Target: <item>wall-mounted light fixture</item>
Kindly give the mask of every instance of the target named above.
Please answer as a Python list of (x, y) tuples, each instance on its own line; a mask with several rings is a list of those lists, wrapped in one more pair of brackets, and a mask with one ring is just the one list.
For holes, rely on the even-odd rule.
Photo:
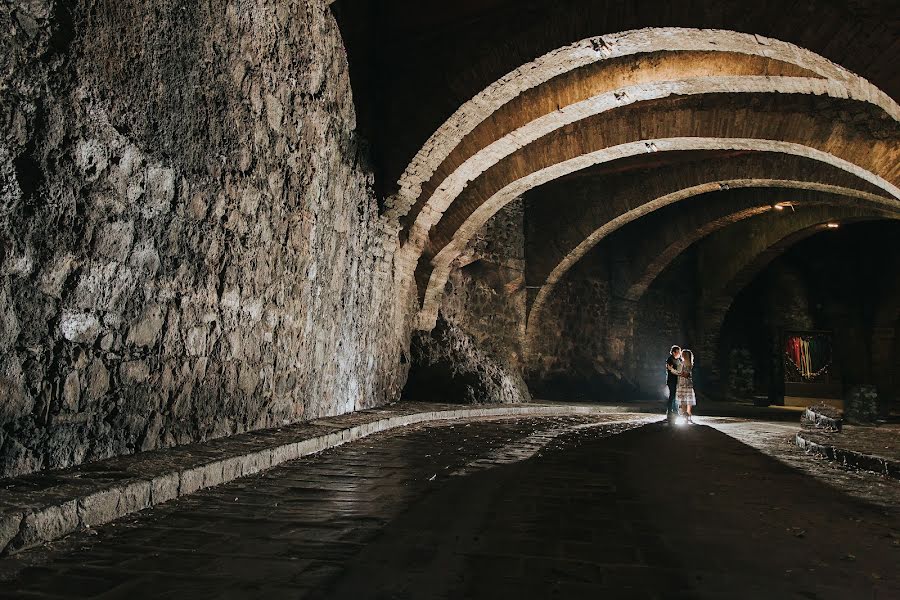
[(826, 226), (827, 228), (834, 229), (839, 228), (839, 225), (840, 224), (831, 222), (832, 223), (827, 223)]

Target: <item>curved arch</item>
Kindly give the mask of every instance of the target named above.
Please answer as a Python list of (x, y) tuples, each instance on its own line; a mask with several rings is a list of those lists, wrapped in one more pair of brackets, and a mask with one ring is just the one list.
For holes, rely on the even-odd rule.
[(734, 296), (750, 283), (765, 267), (795, 244), (813, 235), (827, 230), (830, 223), (841, 225), (859, 222), (887, 220), (900, 220), (900, 214), (880, 211), (865, 211), (846, 209), (839, 211), (832, 209), (815, 219), (805, 227), (797, 229), (779, 238), (759, 252), (754, 254), (751, 259), (728, 271), (729, 276), (718, 283), (719, 287), (710, 292), (705, 302), (713, 306), (717, 305), (723, 297), (730, 303)]
[[(804, 204), (805, 208), (794, 213), (777, 213), (773, 211), (733, 224), (738, 231), (723, 228), (719, 235), (724, 248), (736, 238), (749, 238), (748, 231), (758, 231), (763, 238), (772, 230), (776, 233), (761, 244), (762, 250), (753, 246), (746, 263), (771, 245), (794, 234), (798, 230), (805, 231), (813, 227), (806, 235), (822, 229), (825, 223), (833, 221), (846, 222), (856, 219), (882, 219), (888, 217), (899, 219), (900, 215), (885, 213), (877, 209), (857, 207), (848, 199), (848, 205), (836, 207), (828, 202), (840, 199), (831, 197), (824, 205), (812, 206)], [(629, 378), (643, 374), (641, 361), (634, 361), (635, 338), (646, 322), (646, 305), (623, 300), (610, 288), (604, 311), (608, 316), (605, 321), (607, 328), (602, 337), (604, 341), (602, 363), (612, 369), (619, 370)], [(526, 349), (529, 368), (541, 373), (541, 365), (552, 364), (555, 356), (552, 342), (548, 344), (544, 341), (554, 339), (554, 332), (570, 327), (549, 318), (535, 324), (535, 328), (528, 332), (531, 336)], [(690, 342), (704, 357), (709, 354), (708, 346), (695, 337)], [(561, 302), (560, 307), (572, 306), (573, 297)], [(583, 272), (589, 279), (596, 271), (592, 268)], [(584, 287), (573, 283), (572, 290), (583, 291)], [(722, 252), (709, 254), (713, 261)], [(631, 234), (622, 236), (621, 241), (629, 240)], [(546, 324), (552, 322), (552, 333)], [(606, 247), (603, 254), (613, 249)], [(782, 222), (780, 227), (771, 225)], [(567, 310), (559, 316), (569, 314)]]
[(686, 28), (647, 28), (588, 38), (548, 53), (512, 71), (489, 86), (464, 104), (438, 128), (414, 157), (399, 180), (399, 192), (389, 203), (391, 216), (405, 215), (422, 192), (421, 185), (429, 179), (448, 156), (483, 120), (524, 92), (574, 70), (602, 61), (648, 53), (690, 51), (727, 52), (772, 58), (801, 68), (822, 77), (843, 84), (850, 96), (878, 105), (896, 120), (900, 118), (900, 107), (888, 96), (867, 81), (814, 53), (789, 43), (760, 36), (724, 30), (710, 30)]
[[(669, 265), (683, 252), (694, 243), (723, 228), (761, 214), (774, 210), (772, 203), (765, 203), (758, 206), (744, 209), (727, 215), (719, 219), (711, 220), (693, 230), (689, 235), (681, 237), (670, 243), (664, 248), (643, 268), (640, 276), (631, 282), (624, 295), (624, 300), (638, 303), (652, 283), (662, 272)], [(792, 201), (791, 207), (805, 207), (806, 201)]]
[(526, 281), (533, 290), (546, 283), (549, 274), (586, 239), (609, 220), (647, 201), (684, 189), (703, 184), (714, 184), (713, 190), (728, 187), (736, 180), (810, 182), (880, 194), (880, 189), (844, 171), (807, 158), (791, 155), (757, 152), (697, 152), (643, 155), (590, 169), (536, 188), (527, 194), (530, 222), (540, 225), (529, 233), (529, 259), (526, 269)]
[(643, 215), (663, 207), (692, 197), (725, 189), (760, 188), (777, 188), (805, 190), (845, 196), (888, 208), (892, 208), (892, 201), (888, 198), (855, 189), (806, 181), (758, 179), (733, 179), (714, 181), (682, 189), (651, 200), (647, 204), (653, 207), (648, 211), (643, 210), (643, 206), (628, 212), (619, 217), (608, 222), (594, 231), (560, 262), (550, 273), (535, 298), (529, 317), (529, 327), (532, 321), (532, 314), (536, 318), (548, 296), (557, 282), (589, 251), (613, 231)]
[[(576, 122), (523, 147), (499, 162), (470, 184), (439, 217), (429, 234), (426, 252), (433, 256), (450, 240), (472, 214), (482, 208), (490, 209), (503, 193), (514, 188), (516, 182), (527, 183), (525, 190), (572, 171), (572, 160), (590, 156), (582, 165), (596, 164), (596, 153), (617, 147), (630, 150), (615, 158), (660, 150), (656, 139), (711, 138), (722, 140), (747, 139), (807, 147), (814, 151), (812, 157), (847, 170), (898, 197), (900, 177), (900, 123), (888, 119), (880, 112), (873, 112), (871, 106), (855, 101), (798, 94), (730, 94), (725, 93), (640, 103)], [(644, 143), (633, 150), (629, 145), (636, 142)]]
[[(674, 240), (663, 238), (664, 246), (645, 253), (653, 259), (639, 267), (640, 276), (625, 282), (627, 286), (620, 294), (624, 305), (631, 305), (633, 310), (653, 280), (682, 252), (694, 243), (727, 226), (774, 210), (772, 205), (778, 202), (770, 197), (761, 198), (756, 194), (739, 203), (723, 201), (721, 208), (711, 206), (702, 217), (692, 218), (690, 227), (674, 227)], [(766, 189), (802, 190), (803, 194), (790, 196), (791, 205), (814, 206), (820, 205), (855, 208), (862, 206), (871, 211), (890, 209), (890, 200), (854, 189), (823, 185), (807, 181), (733, 180), (725, 182), (732, 194), (736, 191), (750, 191)], [(558, 265), (553, 275), (539, 290), (527, 318), (525, 348), (527, 354), (532, 350), (534, 337), (540, 330), (540, 319), (556, 285), (569, 270), (603, 239), (607, 238), (611, 231), (605, 224), (596, 230)], [(710, 193), (710, 202), (723, 193), (715, 181), (709, 184), (689, 188), (649, 202), (654, 203), (661, 199), (673, 202), (704, 194)], [(632, 320), (623, 307), (623, 327)], [(626, 335), (610, 335), (611, 339), (624, 339)], [(706, 189), (711, 185), (713, 190)]]
[(451, 173), (437, 185), (420, 211), (412, 214), (416, 220), (409, 226), (407, 243), (422, 244), (438, 220), (469, 183), (521, 148), (568, 125), (634, 104), (678, 96), (700, 96), (714, 94), (799, 94), (837, 98), (850, 98), (849, 90), (840, 83), (829, 80), (797, 77), (740, 76), (736, 77), (701, 77), (640, 84), (624, 87), (583, 100), (536, 119), (479, 150), (467, 158)]
[[(694, 223), (687, 235), (676, 235), (673, 240), (665, 239), (665, 246), (660, 250), (651, 251), (654, 258), (640, 266), (640, 275), (632, 279), (622, 295), (625, 301), (638, 302), (655, 279), (679, 255), (690, 246), (713, 233), (738, 222), (776, 210), (774, 205), (789, 203), (791, 207), (782, 206), (781, 210), (788, 210), (792, 215), (797, 209), (801, 211), (809, 207), (853, 207), (858, 205), (852, 201), (856, 198), (850, 190), (831, 192), (827, 195), (819, 194), (806, 194), (799, 196), (793, 196), (786, 202), (773, 202), (771, 198), (758, 198), (745, 203), (739, 210), (729, 209), (711, 219), (703, 219), (703, 223)], [(878, 210), (881, 203), (867, 203), (870, 209)]]
[[(718, 262), (719, 273), (710, 273), (707, 282), (710, 286), (702, 296), (700, 312), (703, 326), (699, 336), (699, 346), (704, 354), (712, 356), (718, 348), (723, 323), (736, 295), (752, 281), (765, 267), (795, 244), (817, 233), (827, 230), (827, 223), (845, 224), (855, 222), (883, 220), (900, 220), (900, 214), (895, 212), (848, 210), (836, 211), (832, 209), (806, 218), (794, 227), (784, 230), (774, 227), (757, 226), (760, 236), (752, 238), (757, 248), (741, 260), (726, 263)], [(718, 377), (717, 365), (711, 360), (710, 379), (715, 382)]]
[[(451, 263), (473, 233), (503, 206), (529, 189), (572, 172), (597, 164), (644, 153), (649, 149), (657, 151), (712, 150), (741, 150), (771, 152), (807, 157), (841, 169), (881, 188), (896, 198), (900, 198), (900, 189), (883, 178), (857, 165), (819, 149), (797, 143), (753, 138), (668, 137), (643, 139), (588, 152), (545, 166), (507, 184), (494, 193), (484, 202), (478, 205), (456, 230), (449, 242), (440, 249), (431, 261), (432, 270), (429, 274), (417, 326), (424, 329), (430, 328), (435, 320), (441, 292), (448, 276)], [(655, 205), (648, 204), (635, 208), (627, 215), (610, 222), (608, 232), (665, 204), (680, 199), (676, 196), (661, 200)]]
[[(546, 251), (530, 253), (535, 257), (529, 260), (528, 283), (537, 293), (529, 307), (539, 306), (561, 276), (612, 230), (610, 222), (629, 213), (631, 208), (648, 202), (659, 208), (676, 201), (726, 188), (778, 188), (801, 189), (840, 194), (892, 207), (891, 199), (872, 193), (878, 189), (843, 171), (801, 157), (761, 153), (716, 159), (707, 157), (691, 163), (660, 167), (641, 175), (641, 186), (633, 186), (633, 174), (579, 180), (577, 185), (557, 186), (549, 189), (541, 188), (535, 207), (537, 222), (548, 223), (553, 242)], [(602, 188), (602, 202), (582, 198), (583, 189)]]

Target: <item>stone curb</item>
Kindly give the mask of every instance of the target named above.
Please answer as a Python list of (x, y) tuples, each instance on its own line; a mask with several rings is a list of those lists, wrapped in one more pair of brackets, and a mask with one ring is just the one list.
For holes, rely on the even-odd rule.
[(871, 471), (896, 479), (900, 480), (900, 462), (878, 456), (866, 454), (816, 442), (803, 437), (803, 431), (796, 433), (795, 444), (800, 448), (840, 463), (846, 467), (861, 469)]
[[(56, 498), (52, 504), (24, 509), (0, 512), (0, 557), (60, 538), (81, 529), (97, 526), (129, 514), (208, 488), (263, 471), (288, 461), (294, 460), (381, 432), (418, 423), (480, 417), (561, 415), (626, 412), (646, 412), (640, 407), (614, 406), (538, 405), (534, 406), (507, 406), (424, 411), (378, 418), (379, 413), (355, 413), (320, 419), (309, 424), (319, 435), (285, 443), (267, 444), (221, 457), (211, 456), (205, 462), (182, 469), (177, 468), (145, 478), (138, 477), (117, 483), (112, 482), (100, 489), (66, 498)], [(350, 416), (365, 416), (372, 414), (373, 420), (348, 426), (340, 424)]]
[(842, 432), (842, 424), (843, 420), (840, 418), (829, 417), (823, 414), (816, 412), (807, 406), (804, 417), (807, 422), (816, 427), (838, 432)]

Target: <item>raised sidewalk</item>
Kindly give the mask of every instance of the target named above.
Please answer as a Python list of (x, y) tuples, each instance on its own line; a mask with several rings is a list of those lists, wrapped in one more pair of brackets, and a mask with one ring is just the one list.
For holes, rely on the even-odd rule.
[(896, 479), (900, 479), (900, 426), (895, 425), (878, 427), (868, 427), (848, 425), (843, 427), (841, 432), (804, 427), (796, 434), (795, 443), (800, 448), (839, 463), (846, 467), (870, 471)]
[(79, 529), (97, 526), (117, 518), (191, 493), (245, 476), (376, 433), (428, 421), (487, 417), (633, 412), (659, 412), (659, 404), (598, 405), (574, 404), (481, 405), (477, 406), (440, 405), (419, 403), (398, 403), (393, 405), (272, 429), (256, 431), (199, 443), (87, 463), (70, 469), (46, 471), (0, 481), (0, 556), (60, 538)]

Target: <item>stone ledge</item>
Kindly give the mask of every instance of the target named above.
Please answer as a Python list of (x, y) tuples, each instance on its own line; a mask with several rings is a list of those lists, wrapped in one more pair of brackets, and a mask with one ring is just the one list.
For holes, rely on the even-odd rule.
[(81, 528), (89, 528), (200, 490), (218, 485), (373, 434), (423, 422), (485, 417), (580, 414), (647, 411), (649, 407), (632, 406), (544, 404), (465, 407), (402, 403), (388, 407), (366, 410), (270, 430), (256, 431), (206, 442), (89, 463), (67, 470), (42, 472), (0, 481), (3, 495), (0, 499), (0, 557), (63, 537)]
[(799, 448), (815, 453), (833, 461), (841, 463), (843, 466), (871, 471), (896, 479), (900, 479), (900, 461), (838, 447), (833, 445), (825, 444), (812, 440), (807, 432), (801, 431), (795, 435), (795, 443)]
[(829, 430), (839, 432), (842, 430), (843, 420), (838, 417), (832, 417), (817, 411), (812, 407), (807, 407), (804, 416), (806, 422), (815, 427)]

